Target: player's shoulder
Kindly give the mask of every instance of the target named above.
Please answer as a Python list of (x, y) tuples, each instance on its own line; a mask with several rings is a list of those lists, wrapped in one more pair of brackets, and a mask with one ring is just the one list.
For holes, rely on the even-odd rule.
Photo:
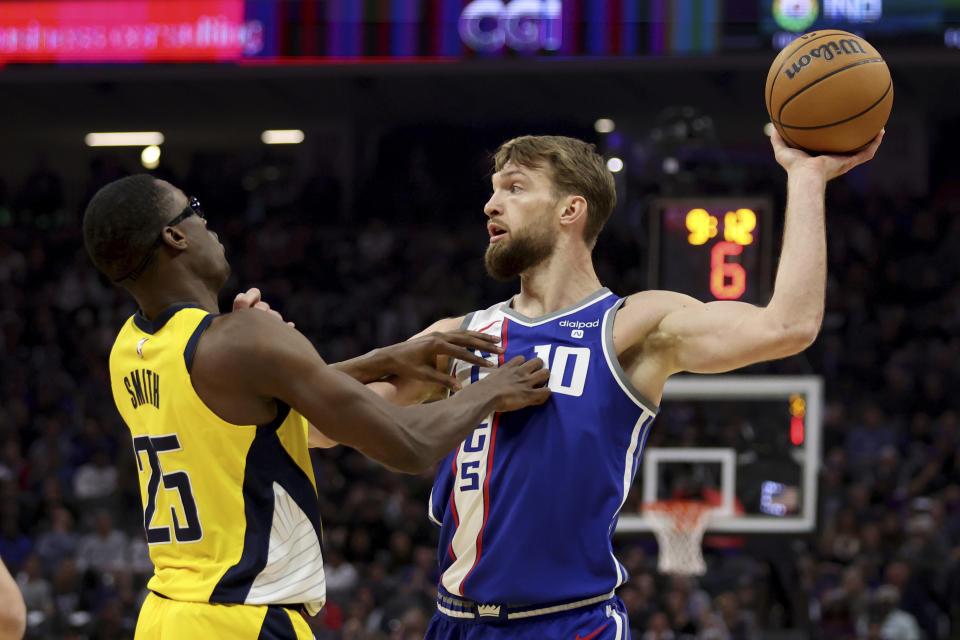
[(430, 333), (451, 331), (456, 330), (461, 328), (466, 317), (467, 316), (459, 316), (457, 317), (449, 317), (438, 320), (417, 334), (411, 337), (416, 338)]
[(657, 316), (693, 304), (699, 304), (698, 300), (688, 295), (674, 291), (662, 290), (645, 290), (625, 296), (621, 313), (626, 312), (625, 316)]
[(207, 327), (198, 338), (198, 352), (202, 351), (206, 359), (212, 359), (221, 367), (244, 366), (262, 359), (280, 346), (280, 337), (289, 327), (281, 320), (265, 312), (254, 309), (242, 309), (213, 316)]
[(288, 376), (290, 363), (294, 356), (309, 348), (309, 342), (296, 341), (297, 332), (277, 317), (258, 309), (242, 309), (212, 317), (208, 327), (197, 337), (191, 371), (194, 384), (201, 383), (209, 390), (231, 391), (237, 389), (263, 389), (265, 384), (274, 385)]
[(207, 334), (228, 339), (235, 339), (240, 337), (266, 339), (277, 326), (277, 319), (262, 311), (254, 309), (241, 309), (227, 313), (215, 315), (212, 319), (206, 332)]
[(650, 332), (654, 330), (667, 315), (674, 311), (688, 306), (700, 304), (696, 299), (678, 292), (663, 290), (646, 290), (627, 295), (615, 319), (614, 328), (614, 338), (619, 347), (633, 344), (644, 339)]

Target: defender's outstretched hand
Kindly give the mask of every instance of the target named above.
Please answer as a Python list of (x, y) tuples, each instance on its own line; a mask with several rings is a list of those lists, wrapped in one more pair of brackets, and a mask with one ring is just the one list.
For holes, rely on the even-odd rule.
[(855, 167), (868, 161), (873, 158), (885, 134), (885, 129), (881, 131), (871, 143), (858, 152), (851, 154), (827, 154), (812, 156), (801, 150), (788, 146), (777, 132), (773, 132), (770, 138), (777, 162), (788, 171), (798, 166), (806, 166), (819, 170), (823, 176), (828, 181), (845, 173)]
[(435, 383), (454, 391), (460, 390), (461, 385), (455, 378), (438, 370), (438, 358), (448, 357), (481, 367), (490, 367), (492, 363), (477, 355), (475, 351), (497, 354), (503, 353), (498, 337), (474, 331), (455, 330), (444, 332), (433, 332), (396, 344), (374, 350), (368, 357), (375, 359), (379, 369), (383, 371), (382, 375), (392, 375), (407, 379)]
[(476, 384), (489, 386), (496, 385), (500, 388), (495, 390), (496, 400), (496, 411), (510, 411), (544, 403), (550, 397), (550, 390), (546, 385), (551, 374), (539, 357), (526, 361), (523, 356), (516, 356), (486, 376)]

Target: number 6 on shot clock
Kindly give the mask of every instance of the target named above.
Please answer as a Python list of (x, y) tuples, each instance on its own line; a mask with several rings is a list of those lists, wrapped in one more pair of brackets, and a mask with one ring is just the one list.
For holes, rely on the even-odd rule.
[(735, 300), (764, 305), (769, 295), (771, 280), (771, 239), (772, 205), (768, 197), (727, 198), (701, 197), (696, 198), (660, 199), (653, 201), (650, 211), (650, 227), (648, 287), (685, 293), (705, 302), (716, 300)]

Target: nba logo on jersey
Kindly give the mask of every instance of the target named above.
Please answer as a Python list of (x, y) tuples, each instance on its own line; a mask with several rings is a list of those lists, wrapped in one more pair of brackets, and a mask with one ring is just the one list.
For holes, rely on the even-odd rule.
[[(541, 358), (551, 372), (548, 384), (553, 393), (545, 404), (510, 413), (489, 415), (440, 466), (430, 498), (429, 518), (441, 528), (439, 592), (443, 597), (464, 598), (488, 607), (543, 604), (604, 596), (628, 579), (626, 571), (613, 555), (611, 537), (620, 510), (629, 491), (656, 407), (634, 390), (617, 360), (612, 339), (613, 319), (623, 301), (604, 288), (569, 308), (534, 319), (515, 312), (506, 301), (465, 317), (464, 328), (499, 335), (505, 354), (490, 356), (501, 364), (518, 355)], [(479, 367), (458, 361), (453, 372), (463, 386), (479, 381), (483, 374)]]

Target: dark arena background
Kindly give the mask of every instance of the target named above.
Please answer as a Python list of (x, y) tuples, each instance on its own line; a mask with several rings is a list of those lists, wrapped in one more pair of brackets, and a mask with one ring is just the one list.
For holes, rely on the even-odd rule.
[[(594, 142), (615, 175), (619, 201), (593, 256), (601, 280), (620, 296), (651, 287), (764, 304), (770, 295), (782, 231), (785, 179), (771, 152), (763, 86), (772, 58), (799, 33), (831, 27), (860, 34), (880, 50), (891, 70), (896, 95), (885, 141), (874, 161), (829, 184), (827, 195), (829, 266), (826, 315), (816, 344), (800, 355), (735, 373), (816, 383), (778, 400), (743, 398), (742, 411), (698, 409), (696, 394), (665, 402), (646, 447), (728, 448), (742, 522), (707, 532), (702, 546), (708, 570), (699, 578), (659, 574), (657, 541), (646, 526), (617, 531), (613, 545), (632, 576), (621, 589), (634, 639), (960, 638), (960, 100), (960, 3), (956, 0), (186, 0), (0, 1), (0, 553), (28, 603), (27, 638), (130, 639), (150, 571), (132, 442), (110, 395), (106, 358), (117, 330), (136, 309), (128, 295), (97, 274), (84, 251), (80, 223), (86, 202), (99, 187), (123, 175), (149, 171), (201, 199), (210, 227), (219, 233), (234, 271), (220, 304), (225, 311), (236, 293), (253, 285), (333, 363), (408, 337), (439, 319), (490, 306), (518, 289), (489, 279), (483, 268), (491, 154), (503, 140), (522, 134), (563, 134)], [(310, 623), (318, 640), (421, 639), (436, 605), (436, 533), (425, 514), (432, 475), (396, 475), (343, 447), (313, 452), (324, 530), (328, 604)], [(721, 462), (662, 467), (654, 471), (659, 498), (721, 491)], [(711, 239), (709, 225), (730, 212), (752, 217), (753, 233)], [(643, 472), (621, 513), (641, 523)], [(728, 279), (711, 277), (718, 265), (737, 272)]]

